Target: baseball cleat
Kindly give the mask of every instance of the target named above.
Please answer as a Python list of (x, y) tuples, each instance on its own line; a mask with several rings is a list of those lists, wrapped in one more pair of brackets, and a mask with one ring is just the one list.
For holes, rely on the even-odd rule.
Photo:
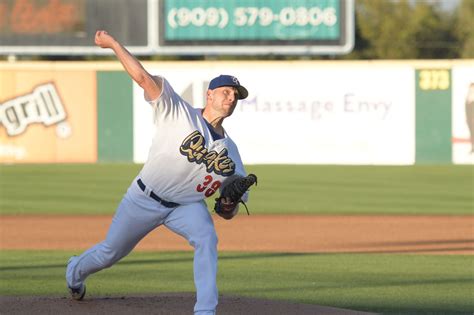
[(68, 287), (68, 289), (72, 299), (79, 301), (83, 299), (85, 295), (86, 291), (86, 287), (84, 284), (80, 286), (82, 287), (76, 288), (74, 288)]
[[(83, 284), (81, 284), (81, 286), (77, 288), (72, 288), (68, 283), (67, 287), (72, 299), (79, 301), (83, 299), (85, 295), (86, 291), (86, 286)], [(68, 270), (72, 261), (78, 257), (76, 256), (72, 256), (68, 261), (67, 265), (67, 269), (66, 274), (68, 273)]]

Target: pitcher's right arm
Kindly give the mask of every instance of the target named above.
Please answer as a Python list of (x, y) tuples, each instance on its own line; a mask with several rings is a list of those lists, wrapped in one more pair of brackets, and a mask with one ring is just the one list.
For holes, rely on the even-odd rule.
[(129, 75), (139, 86), (143, 88), (148, 99), (156, 99), (161, 95), (162, 87), (162, 82), (156, 82), (153, 78), (144, 68), (141, 64), (129, 51), (110, 35), (106, 31), (100, 30), (96, 32), (95, 39), (95, 44), (102, 48), (111, 48)]

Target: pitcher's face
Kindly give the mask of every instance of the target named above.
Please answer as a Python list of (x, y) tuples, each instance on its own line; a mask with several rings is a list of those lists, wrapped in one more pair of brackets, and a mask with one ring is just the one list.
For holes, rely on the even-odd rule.
[(207, 95), (207, 106), (211, 106), (214, 111), (218, 112), (221, 116), (226, 117), (230, 116), (233, 112), (237, 103), (238, 99), (238, 92), (235, 87), (223, 86), (224, 87), (219, 87), (212, 90), (208, 90)]

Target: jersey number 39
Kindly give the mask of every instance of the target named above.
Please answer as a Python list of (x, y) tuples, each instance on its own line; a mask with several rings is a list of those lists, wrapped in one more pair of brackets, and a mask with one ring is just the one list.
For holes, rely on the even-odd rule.
[(221, 182), (217, 180), (213, 182), (213, 177), (209, 175), (208, 174), (205, 178), (203, 183), (197, 185), (196, 190), (199, 192), (204, 192), (205, 190), (205, 196), (208, 197), (212, 196), (217, 190), (221, 186)]

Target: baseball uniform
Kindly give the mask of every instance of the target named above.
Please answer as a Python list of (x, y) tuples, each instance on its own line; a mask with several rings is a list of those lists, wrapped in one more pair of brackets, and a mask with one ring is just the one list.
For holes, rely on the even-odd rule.
[(82, 255), (71, 258), (66, 271), (66, 279), (69, 288), (81, 287), (89, 275), (111, 266), (130, 252), (142, 238), (158, 226), (163, 225), (185, 238), (194, 249), (194, 279), (197, 296), (197, 301), (194, 308), (195, 314), (215, 314), (218, 298), (218, 293), (216, 284), (217, 262), (217, 238), (212, 218), (203, 199), (213, 195), (226, 180), (238, 175), (245, 176), (245, 171), (236, 145), (226, 133), (222, 136), (218, 135), (203, 117), (201, 109), (194, 108), (183, 100), (173, 89), (166, 79), (154, 76), (155, 81), (162, 86), (161, 94), (157, 99), (147, 100), (153, 109), (154, 133), (147, 160), (139, 174), (132, 182), (117, 209), (105, 240), (86, 251)]

